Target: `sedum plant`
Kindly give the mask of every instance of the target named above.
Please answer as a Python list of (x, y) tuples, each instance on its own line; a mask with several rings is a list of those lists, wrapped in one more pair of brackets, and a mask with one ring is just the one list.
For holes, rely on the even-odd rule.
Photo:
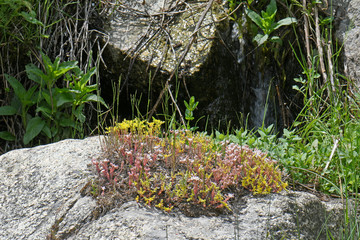
[(218, 142), (214, 138), (203, 133), (196, 133), (189, 130), (173, 130), (166, 134), (161, 133), (162, 122), (156, 119), (151, 122), (135, 120), (125, 120), (108, 129), (108, 134), (104, 147), (106, 160), (92, 160), (105, 186), (108, 190), (119, 188), (125, 184), (136, 193), (136, 200), (169, 212), (176, 206), (187, 204), (195, 205), (205, 209), (222, 209), (231, 210), (228, 201), (235, 196), (240, 189), (247, 189), (255, 194), (267, 194), (271, 192), (278, 192), (286, 188), (287, 184), (282, 181), (281, 171), (275, 166), (276, 162), (258, 150), (253, 150), (248, 147), (225, 141)]

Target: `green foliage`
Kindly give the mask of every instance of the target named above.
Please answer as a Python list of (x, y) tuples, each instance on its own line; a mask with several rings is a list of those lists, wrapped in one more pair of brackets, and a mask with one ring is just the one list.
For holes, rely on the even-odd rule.
[(128, 186), (136, 191), (138, 201), (142, 201), (149, 205), (157, 207), (169, 212), (174, 206), (178, 206), (184, 203), (199, 205), (204, 208), (209, 208), (213, 209), (222, 208), (230, 209), (228, 202), (234, 195), (231, 189), (236, 189), (237, 186), (242, 186), (256, 194), (266, 194), (283, 190), (287, 184), (283, 182), (281, 173), (275, 166), (275, 162), (258, 150), (253, 150), (247, 147), (223, 141), (219, 142), (203, 133), (197, 133), (187, 130), (174, 130), (164, 137), (160, 139), (162, 122), (156, 119), (152, 122), (142, 121), (135, 119), (130, 121), (126, 120), (108, 129), (108, 135), (105, 146), (106, 159), (102, 161), (93, 161), (98, 173), (109, 185), (108, 189), (116, 188), (119, 180), (128, 182)]
[[(1, 37), (1, 42), (6, 42), (8, 37), (12, 37), (18, 40), (22, 41), (28, 37), (30, 38), (36, 37), (36, 34), (31, 37), (30, 35), (30, 30), (34, 29), (38, 26), (44, 27), (44, 24), (36, 18), (36, 14), (34, 10), (32, 1), (18, 0), (2, 0), (0, 3), (0, 25)], [(12, 30), (13, 24), (17, 25), (18, 24), (23, 26), (27, 30), (26, 33), (29, 33), (27, 36), (16, 35)]]
[[(186, 107), (185, 114), (185, 118), (187, 121), (187, 129), (190, 129), (190, 121), (194, 120), (193, 113), (194, 111), (197, 107), (199, 102), (197, 100), (195, 103), (195, 98), (193, 95), (190, 99), (189, 104), (188, 102), (184, 100), (184, 103)], [(194, 130), (196, 129), (191, 129)]]
[[(97, 84), (89, 85), (89, 81), (95, 73), (95, 68), (90, 69), (87, 73), (83, 73), (78, 67), (76, 61), (60, 62), (58, 57), (53, 63), (46, 55), (42, 54), (45, 70), (44, 72), (33, 64), (29, 64), (25, 67), (28, 78), (34, 82), (33, 86), (27, 89), (16, 79), (12, 76), (4, 75), (14, 91), (14, 97), (11, 105), (0, 107), (0, 115), (4, 116), (19, 115), (22, 120), (22, 124), (25, 130), (23, 138), (24, 144), (27, 144), (41, 133), (49, 139), (56, 141), (68, 137), (74, 137), (77, 133), (81, 133), (83, 125), (86, 119), (84, 113), (84, 104), (91, 102), (98, 102), (107, 107), (102, 98), (92, 92), (97, 90)], [(56, 82), (61, 78), (67, 82), (69, 87), (62, 88), (58, 88)], [(3, 132), (0, 137), (7, 140), (16, 138), (8, 132)]]
[(263, 33), (259, 33), (254, 37), (254, 41), (256, 41), (259, 46), (263, 44), (267, 41), (280, 43), (283, 41), (277, 36), (270, 36), (272, 32), (283, 26), (290, 25), (297, 22), (295, 18), (288, 17), (280, 20), (276, 22), (275, 19), (277, 11), (276, 0), (271, 0), (265, 11), (261, 11), (261, 17), (258, 13), (246, 7), (245, 11), (246, 15), (261, 29)]

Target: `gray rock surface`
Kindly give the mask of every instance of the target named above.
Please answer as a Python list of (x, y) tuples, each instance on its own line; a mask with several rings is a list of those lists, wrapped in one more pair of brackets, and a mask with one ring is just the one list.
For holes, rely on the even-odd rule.
[(54, 239), (153, 239), (264, 239), (268, 236), (272, 239), (326, 239), (326, 233), (331, 232), (336, 240), (341, 230), (341, 226), (343, 218), (341, 200), (320, 201), (316, 196), (309, 193), (292, 191), (262, 196), (255, 196), (249, 195), (236, 199), (232, 206), (234, 213), (230, 215), (223, 215), (215, 217), (203, 217), (192, 218), (175, 211), (169, 214), (163, 212), (159, 210), (142, 206), (133, 201), (114, 208), (94, 218), (94, 213), (97, 207), (95, 200), (80, 193), (88, 181), (94, 177), (91, 164), (91, 159), (100, 156), (101, 152), (99, 137), (93, 137), (83, 140), (66, 140), (56, 143), (29, 149), (15, 150), (0, 156), (0, 239), (45, 239), (51, 232)]
[[(90, 159), (98, 154), (100, 149), (99, 141), (99, 137), (94, 137), (83, 140), (66, 140), (56, 143), (29, 149), (22, 149), (9, 152), (0, 156), (0, 239), (44, 239), (50, 232), (52, 225), (59, 221), (62, 228), (61, 231), (75, 227), (86, 217), (88, 208), (94, 205), (95, 201), (92, 199), (82, 199), (80, 193), (81, 188), (85, 185), (88, 180), (89, 171), (88, 164), (91, 163)], [(88, 201), (86, 205), (81, 205), (84, 201)], [(74, 213), (73, 209), (82, 209)], [(66, 223), (58, 220), (64, 218)]]
[(341, 41), (344, 45), (344, 68), (346, 76), (355, 82), (360, 89), (360, 53), (359, 49), (360, 45), (360, 0), (333, 0), (333, 7), (336, 19), (337, 26), (336, 33), (337, 36)]
[(271, 239), (326, 239), (326, 231), (338, 236), (342, 220), (341, 205), (338, 201), (334, 202), (321, 202), (314, 195), (307, 193), (290, 191), (277, 194), (256, 197), (249, 195), (239, 200), (234, 206), (235, 214), (215, 217), (201, 217), (195, 218), (187, 217), (181, 214), (165, 214), (158, 210), (141, 207), (135, 202), (126, 203), (121, 207), (112, 210), (102, 217), (85, 225), (72, 239), (111, 239), (115, 236), (119, 239), (198, 239), (240, 239), (244, 240), (265, 239), (267, 235)]
[[(173, 0), (166, 1), (162, 0), (147, 0), (143, 2), (135, 0), (130, 0), (121, 4), (114, 12), (109, 28), (109, 37), (108, 52), (112, 58), (109, 62), (121, 62), (126, 52), (128, 59), (134, 57), (138, 57), (137, 67), (143, 64), (142, 68), (136, 70), (142, 70), (141, 75), (147, 72), (144, 70), (150, 66), (156, 68), (160, 65), (162, 71), (169, 73), (174, 70), (179, 59), (185, 50), (194, 32), (195, 27), (207, 5), (207, 1), (199, 1), (184, 3), (183, 1)], [(184, 60), (183, 67), (187, 64), (187, 74), (192, 74), (200, 69), (200, 68), (206, 61), (214, 44), (217, 28), (220, 24), (215, 22), (223, 17), (224, 11), (221, 11), (217, 3), (214, 3), (212, 9), (206, 15), (197, 34), (197, 41), (193, 43), (192, 47)], [(122, 66), (118, 65), (111, 66), (113, 71), (117, 71)]]

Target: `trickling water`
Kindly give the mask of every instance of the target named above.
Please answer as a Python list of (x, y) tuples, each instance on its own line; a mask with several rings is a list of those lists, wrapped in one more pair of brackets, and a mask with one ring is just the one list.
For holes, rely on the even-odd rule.
[(238, 79), (241, 83), (242, 88), (241, 101), (244, 106), (242, 108), (244, 116), (248, 116), (248, 126), (251, 128), (257, 128), (263, 125), (267, 126), (271, 124), (276, 124), (275, 109), (272, 93), (270, 83), (273, 75), (266, 65), (264, 67), (265, 56), (262, 56), (260, 49), (254, 49), (253, 45), (247, 43), (243, 37), (239, 37), (240, 35), (238, 30), (237, 23), (233, 24), (232, 36), (232, 40), (238, 42), (238, 47), (234, 51), (237, 58), (237, 63), (239, 64), (238, 71)]

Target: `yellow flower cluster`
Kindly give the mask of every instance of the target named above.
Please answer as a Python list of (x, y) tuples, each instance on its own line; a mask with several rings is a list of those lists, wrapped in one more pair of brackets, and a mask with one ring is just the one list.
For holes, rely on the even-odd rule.
[(132, 120), (128, 120), (124, 119), (121, 123), (116, 123), (114, 127), (108, 127), (106, 133), (110, 133), (127, 134), (129, 133), (141, 135), (157, 135), (161, 133), (161, 126), (164, 122), (160, 120), (153, 118), (153, 122), (149, 122), (146, 120), (141, 120), (137, 118)]
[(274, 165), (274, 163), (266, 161), (266, 158), (262, 158), (255, 155), (252, 157), (254, 158), (255, 166), (251, 167), (249, 165), (245, 166), (245, 175), (242, 180), (242, 186), (248, 189), (252, 189), (253, 194), (268, 194), (271, 192), (279, 192), (287, 187), (287, 183), (282, 181), (281, 176), (281, 172)]

